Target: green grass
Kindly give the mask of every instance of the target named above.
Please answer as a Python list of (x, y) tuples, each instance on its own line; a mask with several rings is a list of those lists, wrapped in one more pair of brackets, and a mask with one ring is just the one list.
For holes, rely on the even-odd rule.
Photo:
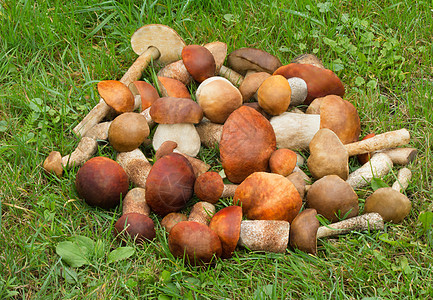
[[(184, 0), (180, 1), (20, 1), (0, 0), (0, 209), (0, 298), (33, 299), (135, 299), (196, 299), (356, 299), (366, 297), (370, 299), (425, 299), (433, 297), (432, 223), (427, 218), (432, 209), (433, 78), (433, 6), (427, 1), (333, 1), (318, 3), (311, 1), (205, 1)], [(132, 33), (141, 26), (150, 23), (163, 23), (175, 29), (188, 44), (198, 44), (219, 40), (227, 43), (230, 52), (241, 47), (256, 47), (276, 55), (285, 64), (300, 53), (314, 53), (343, 80), (346, 88), (346, 96), (358, 109), (362, 122), (362, 135), (406, 127), (412, 134), (411, 145), (419, 150), (417, 160), (410, 165), (414, 175), (407, 193), (413, 204), (411, 214), (399, 225), (386, 224), (385, 232), (361, 234), (357, 233), (331, 240), (321, 240), (317, 257), (289, 250), (284, 254), (253, 253), (240, 248), (232, 259), (221, 260), (205, 268), (187, 266), (171, 255), (157, 216), (151, 215), (157, 225), (157, 239), (151, 244), (136, 247), (130, 240), (125, 243), (136, 251), (129, 259), (108, 263), (106, 254), (122, 245), (112, 235), (113, 223), (120, 215), (120, 209), (106, 211), (89, 207), (79, 199), (74, 184), (76, 169), (68, 170), (61, 179), (43, 173), (41, 164), (50, 151), (57, 150), (64, 154), (71, 152), (79, 142), (71, 130), (98, 101), (96, 82), (106, 79), (120, 79), (136, 57), (129, 45)], [(85, 266), (72, 268), (55, 253), (56, 245), (77, 236), (85, 236), (94, 240), (98, 246)], [(220, 170), (217, 151), (202, 150), (201, 155), (211, 160), (215, 170)], [(101, 144), (98, 152), (111, 158), (116, 155), (109, 145)], [(372, 189), (357, 191), (362, 200), (370, 194)], [(388, 175), (384, 181), (392, 183), (393, 175)], [(151, 81), (149, 69), (143, 76)]]

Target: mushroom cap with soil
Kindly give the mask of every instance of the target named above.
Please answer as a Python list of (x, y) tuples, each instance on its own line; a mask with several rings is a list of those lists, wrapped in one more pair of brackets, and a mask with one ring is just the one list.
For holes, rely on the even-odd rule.
[(108, 131), (108, 138), (110, 143), (114, 149), (118, 152), (128, 152), (133, 150), (139, 147), (149, 135), (150, 131), (148, 124), (145, 117), (138, 113), (130, 112), (128, 113), (124, 113), (116, 117), (111, 124)]

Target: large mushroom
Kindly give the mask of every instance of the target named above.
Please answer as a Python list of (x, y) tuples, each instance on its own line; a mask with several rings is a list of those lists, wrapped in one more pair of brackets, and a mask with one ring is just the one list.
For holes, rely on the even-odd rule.
[(227, 60), (230, 67), (235, 71), (245, 76), (248, 71), (261, 72), (266, 72), (271, 74), (281, 66), (280, 60), (276, 57), (267, 52), (260, 49), (252, 48), (240, 48), (230, 53)]

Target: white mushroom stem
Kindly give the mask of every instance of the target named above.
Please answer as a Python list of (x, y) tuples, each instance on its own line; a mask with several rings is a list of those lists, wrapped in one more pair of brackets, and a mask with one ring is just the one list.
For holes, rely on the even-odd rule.
[(228, 68), (223, 65), (224, 66), (221, 66), (219, 73), (219, 75), (227, 79), (234, 85), (238, 88), (243, 81), (244, 79), (244, 77), (235, 71)]
[(145, 188), (145, 184), (149, 173), (152, 166), (147, 159), (143, 153), (138, 149), (128, 152), (122, 152), (117, 154), (116, 160), (120, 165), (124, 169), (128, 176), (130, 181), (134, 183), (138, 187)]
[(123, 200), (123, 214), (134, 213), (138, 213), (146, 215), (150, 215), (150, 208), (147, 203), (145, 197), (145, 189), (138, 187), (132, 189), (128, 192)]
[(192, 209), (188, 218), (188, 221), (193, 221), (201, 223), (207, 226), (209, 225), (211, 219), (215, 213), (216, 209), (214, 205), (208, 202), (200, 201), (202, 202), (197, 202), (192, 208)]
[(317, 239), (326, 237), (330, 237), (348, 233), (354, 231), (377, 230), (384, 230), (384, 221), (380, 214), (376, 213), (368, 213), (355, 217), (344, 220), (339, 222), (324, 226), (319, 227), (317, 231)]
[(62, 166), (65, 168), (69, 168), (75, 166), (81, 166), (85, 162), (92, 157), (97, 150), (98, 144), (96, 140), (92, 138), (88, 137), (83, 137), (80, 141), (76, 149), (70, 154), (62, 157)]
[(351, 156), (366, 153), (370, 153), (379, 150), (396, 147), (408, 144), (410, 140), (410, 134), (408, 130), (404, 129), (399, 129), (401, 130), (397, 130), (383, 133), (361, 141), (344, 145), (350, 157)]
[(207, 119), (203, 119), (196, 127), (198, 133), (200, 138), (201, 144), (202, 144), (206, 147), (210, 148), (214, 148), (217, 145), (219, 145), (221, 138), (222, 134), (223, 126), (222, 124), (213, 123)]
[[(123, 83), (128, 86), (134, 81), (138, 80), (141, 76), (142, 72), (148, 65), (152, 60), (156, 60), (159, 58), (160, 54), (159, 50), (154, 47), (149, 47), (143, 54), (139, 56), (120, 80)], [(107, 114), (112, 110), (105, 102), (101, 97), (99, 102), (87, 115), (72, 131), (79, 136), (84, 136), (87, 131), (97, 124), (102, 121)]]
[(395, 165), (407, 165), (412, 162), (415, 158), (417, 154), (417, 149), (413, 148), (393, 148), (389, 149), (386, 149), (380, 152), (385, 154), (389, 156)]
[(293, 150), (303, 150), (308, 149), (309, 143), (320, 128), (320, 115), (310, 114), (303, 114), (286, 112), (278, 116), (274, 116), (269, 120), (274, 130), (276, 136), (277, 148), (287, 148)]
[(412, 173), (410, 169), (406, 168), (403, 168), (399, 170), (397, 176), (397, 180), (393, 183), (392, 188), (400, 193), (404, 191), (408, 186), (412, 176)]
[(349, 175), (346, 181), (353, 189), (365, 187), (365, 186), (369, 185), (373, 177), (380, 178), (384, 176), (389, 173), (393, 166), (392, 160), (385, 154), (381, 153), (377, 153), (365, 164), (350, 174)]
[(256, 251), (262, 251), (280, 253), (285, 253), (288, 244), (290, 224), (286, 221), (270, 220), (245, 220), (241, 222), (240, 237), (238, 241), (238, 245)]
[(167, 141), (173, 141), (177, 143), (176, 150), (180, 152), (188, 155), (194, 157), (199, 153), (201, 143), (199, 135), (194, 125), (189, 123), (179, 123), (175, 124), (159, 124), (154, 134), (153, 141), (153, 146), (156, 152), (162, 144)]

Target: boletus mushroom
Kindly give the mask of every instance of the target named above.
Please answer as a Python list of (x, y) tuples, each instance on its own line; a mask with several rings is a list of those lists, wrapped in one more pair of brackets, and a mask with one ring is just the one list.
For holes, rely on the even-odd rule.
[(133, 150), (139, 147), (149, 135), (150, 131), (148, 124), (145, 117), (142, 114), (131, 112), (127, 113), (124, 113), (116, 117), (111, 124), (108, 131), (108, 139), (113, 148), (118, 152), (128, 152)]

